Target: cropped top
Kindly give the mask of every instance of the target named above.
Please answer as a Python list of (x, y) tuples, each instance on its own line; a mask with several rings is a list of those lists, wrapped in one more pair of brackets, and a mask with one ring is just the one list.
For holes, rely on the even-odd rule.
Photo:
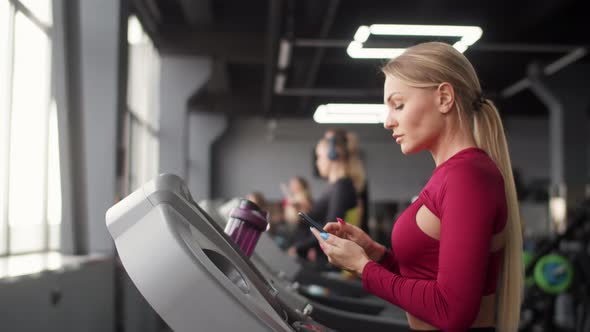
[[(503, 231), (507, 218), (507, 207), (503, 176), (486, 152), (477, 148), (468, 148), (460, 151), (434, 169), (431, 178), (417, 198), (399, 217), (394, 225), (391, 238), (392, 246), (380, 263), (370, 262), (363, 268), (362, 278), (364, 289), (400, 307), (416, 317), (443, 330), (463, 330), (469, 328), (478, 314), (482, 297), (494, 293), (501, 268), (503, 248), (492, 253), (491, 248), (493, 236)], [(416, 215), (423, 205), (440, 220), (440, 238), (436, 239), (425, 233), (417, 226)]]

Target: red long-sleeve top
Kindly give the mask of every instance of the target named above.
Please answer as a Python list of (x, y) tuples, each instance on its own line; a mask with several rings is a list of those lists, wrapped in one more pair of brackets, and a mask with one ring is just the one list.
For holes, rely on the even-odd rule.
[[(478, 313), (482, 297), (495, 292), (503, 250), (491, 252), (492, 236), (502, 231), (507, 220), (507, 210), (503, 178), (495, 164), (484, 151), (477, 148), (469, 148), (460, 151), (435, 169), (431, 178), (418, 197), (399, 217), (394, 225), (391, 238), (392, 247), (380, 263), (370, 262), (365, 266), (362, 275), (363, 286), (368, 291), (400, 307), (416, 317), (444, 331), (460, 331), (468, 329), (474, 321)], [(423, 205), (440, 219), (440, 240), (435, 239), (424, 233), (416, 224), (416, 214)]]

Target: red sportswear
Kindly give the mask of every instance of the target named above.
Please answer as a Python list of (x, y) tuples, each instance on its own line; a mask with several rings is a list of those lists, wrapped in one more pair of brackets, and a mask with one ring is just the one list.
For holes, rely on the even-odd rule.
[[(363, 287), (368, 291), (400, 307), (416, 317), (442, 330), (459, 331), (468, 329), (474, 321), (479, 311), (482, 296), (495, 293), (503, 250), (491, 252), (492, 237), (503, 230), (507, 219), (507, 210), (503, 177), (495, 164), (482, 149), (470, 148), (460, 151), (435, 169), (431, 178), (417, 198), (399, 217), (394, 225), (391, 238), (392, 248), (380, 263), (370, 261), (364, 268), (362, 276)], [(423, 205), (440, 219), (440, 239), (436, 240), (423, 232), (416, 223), (416, 214)]]

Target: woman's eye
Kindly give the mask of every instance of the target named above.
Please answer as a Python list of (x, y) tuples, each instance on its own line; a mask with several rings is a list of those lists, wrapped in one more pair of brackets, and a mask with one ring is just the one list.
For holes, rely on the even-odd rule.
[(404, 104), (401, 104), (395, 107), (393, 108), (396, 110), (401, 110), (404, 106)]

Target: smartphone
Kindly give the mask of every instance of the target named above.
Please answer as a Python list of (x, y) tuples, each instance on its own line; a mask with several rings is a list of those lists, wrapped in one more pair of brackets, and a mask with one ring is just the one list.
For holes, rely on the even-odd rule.
[(324, 233), (323, 226), (322, 228), (321, 224), (314, 220), (306, 214), (303, 212), (298, 212), (299, 217), (307, 224), (312, 227), (316, 228), (319, 232)]

